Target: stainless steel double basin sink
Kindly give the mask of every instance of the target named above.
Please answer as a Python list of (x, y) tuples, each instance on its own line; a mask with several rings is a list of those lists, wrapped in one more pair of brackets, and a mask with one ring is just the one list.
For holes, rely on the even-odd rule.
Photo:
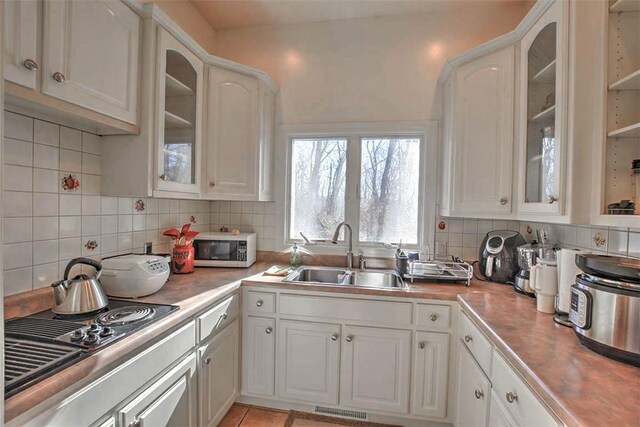
[(388, 270), (353, 270), (341, 268), (321, 267), (304, 266), (298, 268), (288, 275), (283, 281), (289, 283), (319, 285), (342, 286), (350, 286), (385, 289), (404, 288), (405, 284), (401, 277), (397, 272)]

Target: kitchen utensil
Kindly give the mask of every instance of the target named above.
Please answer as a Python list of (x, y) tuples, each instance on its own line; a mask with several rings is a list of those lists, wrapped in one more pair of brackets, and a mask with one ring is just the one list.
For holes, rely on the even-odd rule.
[(517, 253), (516, 248), (526, 243), (521, 234), (516, 231), (504, 230), (495, 230), (489, 232), (484, 238), (480, 246), (478, 255), (480, 271), (486, 278), (494, 282), (507, 283), (513, 283), (515, 277), (518, 271)]
[(576, 255), (580, 253), (584, 253), (584, 251), (577, 249), (562, 248), (556, 253), (558, 281), (558, 293), (556, 307), (556, 314), (553, 319), (560, 324), (571, 327), (572, 325), (568, 318), (568, 314), (570, 310), (571, 302), (571, 287), (575, 282), (576, 276), (580, 274), (580, 270), (575, 262)]
[(116, 297), (131, 298), (135, 298), (152, 294), (160, 290), (168, 280), (170, 271), (168, 259), (163, 256), (127, 254), (107, 258), (102, 261), (103, 270), (100, 281), (107, 295)]
[(574, 331), (583, 345), (592, 350), (605, 356), (640, 367), (640, 260), (589, 254), (576, 254), (576, 263), (584, 273), (576, 277), (576, 281), (571, 288), (571, 305), (569, 318), (573, 325)]
[[(102, 270), (102, 265), (97, 261), (87, 258), (81, 258), (72, 259), (67, 265), (64, 272), (63, 280), (55, 282), (51, 285), (54, 292), (54, 303), (52, 309), (54, 313), (67, 315), (76, 314), (82, 314), (96, 312), (106, 307), (109, 301), (99, 281)], [(92, 277), (85, 274), (79, 274), (69, 280), (69, 274), (73, 266), (78, 264), (84, 264), (94, 267), (96, 271)]]
[(532, 288), (536, 293), (537, 310), (546, 313), (551, 314), (555, 313), (555, 298), (558, 290), (557, 273), (557, 265), (555, 259), (551, 259), (539, 258), (534, 266), (530, 269), (530, 283)]

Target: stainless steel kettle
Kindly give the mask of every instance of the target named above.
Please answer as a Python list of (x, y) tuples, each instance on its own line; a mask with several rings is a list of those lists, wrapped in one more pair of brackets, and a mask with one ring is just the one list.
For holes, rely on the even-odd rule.
[[(54, 313), (67, 315), (91, 313), (107, 307), (108, 299), (103, 289), (98, 280), (101, 274), (102, 266), (100, 262), (87, 258), (80, 257), (72, 260), (68, 263), (65, 269), (63, 280), (55, 282), (51, 285), (54, 292), (54, 303), (52, 310)], [(80, 274), (71, 279), (68, 277), (72, 267), (78, 264), (85, 264), (94, 267), (96, 271), (92, 278), (85, 274)]]

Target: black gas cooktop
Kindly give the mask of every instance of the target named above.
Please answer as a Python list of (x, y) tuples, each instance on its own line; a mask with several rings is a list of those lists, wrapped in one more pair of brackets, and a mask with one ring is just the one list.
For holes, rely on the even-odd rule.
[(168, 315), (179, 307), (170, 305), (149, 304), (129, 301), (112, 299), (104, 310), (88, 314), (62, 316), (47, 310), (27, 317), (11, 319), (5, 322), (5, 398), (10, 396), (61, 370), (118, 340)]

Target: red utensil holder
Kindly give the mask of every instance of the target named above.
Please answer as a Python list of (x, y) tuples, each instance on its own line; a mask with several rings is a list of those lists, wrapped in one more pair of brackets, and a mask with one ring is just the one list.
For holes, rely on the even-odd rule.
[(192, 245), (185, 245), (181, 246), (175, 246), (173, 250), (172, 258), (171, 262), (172, 272), (176, 274), (183, 274), (192, 273), (194, 270), (194, 249)]

